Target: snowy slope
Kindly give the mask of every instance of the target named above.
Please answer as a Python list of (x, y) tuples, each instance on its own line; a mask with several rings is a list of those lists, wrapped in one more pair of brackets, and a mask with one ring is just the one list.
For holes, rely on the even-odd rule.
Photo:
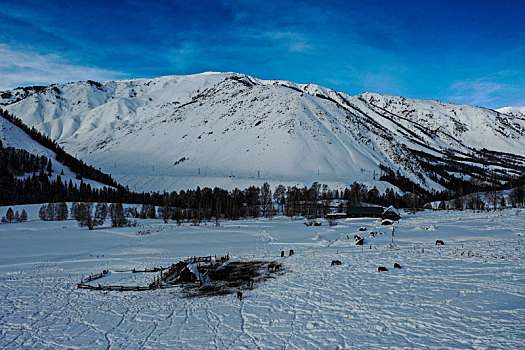
[(410, 99), (402, 97), (372, 93), (364, 93), (357, 97), (366, 102), (377, 111), (386, 110), (388, 115), (394, 117), (401, 123), (405, 125), (412, 123), (422, 126), (431, 133), (446, 141), (453, 147), (466, 147), (478, 149), (484, 148), (497, 151), (525, 155), (525, 117), (521, 115), (505, 115), (503, 111), (498, 111), (466, 105), (459, 105), (439, 101)]
[[(66, 166), (56, 160), (56, 154), (51, 150), (43, 146), (34, 140), (21, 129), (4, 118), (0, 117), (0, 139), (2, 142), (4, 147), (11, 147), (25, 150), (32, 155), (44, 156), (51, 160), (52, 164), (52, 176), (48, 178), (51, 181), (56, 180), (57, 176), (60, 176), (63, 182), (70, 180), (79, 187), (81, 181), (75, 178), (77, 174), (73, 172)], [(91, 185), (92, 188), (101, 188), (107, 185), (88, 179), (84, 179), (83, 183)]]
[(517, 119), (525, 120), (525, 107), (503, 107), (503, 108), (496, 110), (501, 113), (512, 116), (519, 118)]
[[(439, 110), (429, 123), (406, 114), (403, 119), (391, 114), (401, 112), (394, 108), (389, 114), (375, 105), (390, 109), (394, 104), (367, 99), (367, 94), (354, 97), (315, 85), (276, 81), (265, 81), (235, 73), (204, 73), (190, 76), (169, 76), (153, 79), (139, 79), (99, 83), (87, 81), (28, 90), (18, 89), (1, 95), (4, 108), (57, 141), (69, 152), (112, 176), (119, 182), (136, 190), (166, 190), (203, 185), (233, 187), (264, 182), (310, 184), (314, 181), (337, 185), (356, 181), (374, 185), (380, 174), (379, 164), (387, 166), (429, 189), (444, 188), (428, 177), (412, 150), (424, 151), (441, 157), (444, 151), (451, 148), (463, 152), (470, 152), (472, 147), (525, 155), (523, 120), (480, 108), (469, 107), (456, 124), (468, 129), (469, 138), (450, 129), (454, 119), (448, 110), (453, 105), (411, 100), (418, 107)], [(482, 115), (484, 123), (479, 123), (472, 118)]]

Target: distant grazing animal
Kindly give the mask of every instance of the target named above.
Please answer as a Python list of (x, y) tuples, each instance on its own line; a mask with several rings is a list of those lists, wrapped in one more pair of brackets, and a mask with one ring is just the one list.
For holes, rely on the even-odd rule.
[(294, 254), (294, 250), (290, 250), (289, 252), (289, 256), (295, 255)]
[(336, 265), (341, 265), (341, 261), (337, 260), (332, 260), (331, 265), (331, 266)]
[(243, 295), (241, 291), (238, 291), (237, 294), (237, 298), (240, 300), (242, 300)]
[(389, 270), (385, 267), (383, 266), (379, 266), (381, 267), (378, 267), (378, 272), (387, 271)]
[(275, 270), (275, 265), (276, 267), (275, 263), (272, 263), (268, 264), (268, 271), (273, 270)]
[(362, 226), (364, 227), (360, 227), (359, 230), (360, 231), (366, 231), (366, 227)]
[(435, 244), (438, 245), (444, 245), (444, 241), (440, 240), (436, 240)]
[(275, 264), (274, 270), (276, 271), (280, 271), (278, 270), (280, 269), (282, 265), (280, 264)]
[(396, 263), (394, 263), (394, 268), (396, 268), (401, 269), (402, 267), (400, 264)]

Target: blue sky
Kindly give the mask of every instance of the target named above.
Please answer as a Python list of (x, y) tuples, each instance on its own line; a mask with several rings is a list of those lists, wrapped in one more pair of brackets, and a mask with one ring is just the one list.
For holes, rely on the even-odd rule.
[(0, 90), (26, 85), (60, 83), (78, 80), (103, 80), (190, 74), (208, 71), (233, 71), (264, 79), (280, 79), (303, 83), (315, 83), (354, 95), (367, 91), (401, 95), (406, 97), (436, 99), (493, 108), (525, 105), (525, 1), (395, 1), (391, 0), (377, 1), (245, 1), (241, 0), (221, 1), (66, 1), (0, 0)]

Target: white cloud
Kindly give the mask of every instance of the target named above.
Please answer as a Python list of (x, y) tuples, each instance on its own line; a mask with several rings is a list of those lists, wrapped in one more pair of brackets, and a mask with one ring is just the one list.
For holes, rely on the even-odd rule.
[(481, 79), (458, 81), (450, 86), (449, 90), (451, 94), (449, 99), (457, 103), (461, 103), (482, 106), (490, 105), (499, 98), (500, 92), (506, 88), (504, 84), (485, 78), (479, 78)]
[(64, 83), (72, 81), (87, 80), (93, 80), (104, 81), (126, 76), (119, 72), (71, 64), (66, 60), (58, 55), (52, 54), (40, 54), (32, 51), (26, 50), (15, 49), (5, 44), (0, 44), (0, 90), (8, 90), (19, 86), (34, 85), (47, 85), (55, 83)]

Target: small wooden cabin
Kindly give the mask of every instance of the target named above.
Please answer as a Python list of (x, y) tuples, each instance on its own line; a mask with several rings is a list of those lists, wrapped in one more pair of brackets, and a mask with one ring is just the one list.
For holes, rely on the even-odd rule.
[(399, 221), (400, 217), (400, 213), (399, 212), (395, 207), (391, 206), (387, 207), (389, 208), (384, 209), (384, 210), (382, 214), (382, 219), (388, 219), (394, 221)]

